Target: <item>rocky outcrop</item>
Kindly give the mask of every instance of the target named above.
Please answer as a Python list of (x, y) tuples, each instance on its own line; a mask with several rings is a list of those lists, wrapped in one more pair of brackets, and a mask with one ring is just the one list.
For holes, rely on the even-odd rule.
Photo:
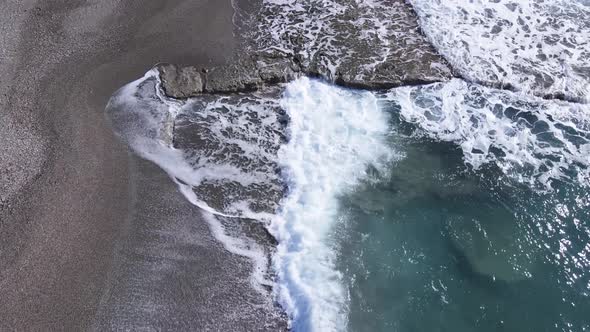
[(281, 59), (274, 58), (269, 61), (238, 60), (233, 64), (214, 67), (203, 67), (162, 64), (157, 65), (164, 93), (169, 97), (180, 99), (184, 99), (204, 94), (224, 94), (257, 91), (264, 87), (280, 83), (286, 83), (303, 75), (323, 78), (341, 86), (355, 88), (371, 90), (388, 89), (405, 85), (425, 84), (448, 80), (452, 75), (434, 76), (415, 75), (416, 71), (409, 71), (404, 74), (404, 67), (389, 66), (387, 71), (378, 75), (374, 75), (370, 78), (360, 78), (352, 74), (359, 69), (353, 66), (346, 67), (332, 75), (328, 73), (309, 68), (303, 68), (295, 61), (286, 57)]
[(453, 75), (451, 68), (423, 35), (412, 7), (405, 0), (391, 0), (367, 3), (350, 0), (311, 0), (303, 1), (265, 2), (259, 0), (249, 3), (248, 8), (240, 8), (240, 3), (236, 4), (236, 31), (241, 43), (241, 49), (231, 65), (212, 67), (178, 66), (167, 64), (159, 65), (163, 89), (168, 96), (176, 98), (187, 98), (201, 94), (251, 92), (272, 84), (287, 82), (302, 75), (322, 78), (342, 86), (364, 89), (386, 89), (406, 85), (424, 84), (449, 80)]
[[(286, 56), (295, 60), (306, 74), (312, 76), (319, 76), (343, 86), (367, 89), (384, 89), (410, 84), (428, 83), (447, 80), (453, 76), (451, 68), (421, 32), (416, 13), (408, 2), (404, 0), (358, 1), (354, 0), (292, 0), (288, 1), (256, 1), (260, 7), (243, 17), (253, 17), (244, 20), (242, 33), (245, 37), (244, 48), (250, 53), (273, 57)], [(239, 12), (247, 9), (237, 8)]]
[(231, 64), (220, 66), (208, 67), (182, 66), (170, 64), (161, 64), (157, 65), (163, 89), (167, 96), (179, 99), (183, 99), (193, 97), (203, 93), (210, 94), (222, 94), (255, 91), (269, 85), (288, 82), (301, 75), (301, 70), (294, 62), (287, 58), (264, 59), (260, 58), (241, 58)]
[(204, 84), (202, 71), (198, 68), (190, 66), (179, 66), (171, 64), (161, 64), (157, 66), (161, 78), (163, 89), (168, 96), (176, 98), (186, 98), (197, 95), (203, 92)]

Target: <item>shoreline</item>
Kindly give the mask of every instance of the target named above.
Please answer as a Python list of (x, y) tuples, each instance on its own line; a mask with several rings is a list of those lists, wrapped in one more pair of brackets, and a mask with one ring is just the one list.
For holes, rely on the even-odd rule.
[(135, 216), (130, 219), (117, 246), (115, 264), (106, 290), (103, 294), (93, 329), (97, 331), (150, 329), (179, 331), (194, 330), (286, 330), (286, 320), (273, 304), (270, 294), (263, 296), (251, 285), (253, 265), (249, 258), (233, 254), (226, 249), (223, 243), (217, 240), (204, 216), (205, 212), (193, 205), (183, 196), (169, 176), (154, 163), (131, 155), (130, 162), (133, 186), (131, 202)]
[[(75, 330), (104, 327), (118, 329), (120, 325), (108, 323), (109, 302), (105, 290), (117, 288), (116, 283), (110, 284), (119, 275), (120, 257), (118, 250), (125, 247), (124, 241), (135, 236), (133, 225), (149, 219), (138, 212), (136, 203), (149, 204), (142, 196), (131, 197), (131, 193), (144, 174), (156, 179), (166, 174), (143, 161), (135, 161), (148, 171), (139, 171), (129, 160), (134, 158), (114, 135), (105, 118), (103, 110), (111, 94), (118, 88), (140, 76), (158, 62), (222, 64), (235, 48), (231, 22), (233, 11), (230, 2), (176, 0), (162, 4), (111, 1), (86, 5), (81, 3), (55, 4), (30, 0), (4, 5), (2, 29), (7, 38), (1, 42), (9, 60), (0, 66), (11, 69), (0, 88), (1, 105), (6, 111), (2, 116), (10, 121), (9, 137), (28, 137), (23, 156), (16, 156), (17, 163), (23, 160), (38, 161), (39, 167), (18, 173), (24, 180), (8, 179), (15, 187), (0, 210), (0, 308), (0, 328), (13, 330), (50, 329)], [(204, 319), (191, 318), (191, 312), (203, 312), (204, 304), (193, 298), (177, 298), (171, 293), (163, 292), (158, 300), (172, 307), (188, 309), (182, 315), (172, 310), (160, 317), (159, 326), (182, 328), (211, 328), (219, 321), (236, 314), (233, 306), (224, 306)], [(196, 282), (201, 291), (214, 298), (220, 294), (208, 294), (209, 286), (224, 278), (205, 268), (197, 276), (187, 273), (175, 280), (179, 290)], [(249, 292), (231, 284), (242, 282), (238, 277), (252, 267), (239, 261), (225, 284), (238, 295)], [(187, 266), (198, 267), (209, 252), (192, 247)], [(145, 316), (136, 315), (124, 322), (127, 328), (137, 327), (144, 323)], [(169, 200), (178, 204), (189, 204), (175, 187)], [(266, 323), (256, 319), (256, 313), (241, 313), (255, 325)], [(163, 210), (150, 211), (150, 217), (169, 217)], [(14, 151), (3, 147), (3, 156), (15, 157)], [(211, 246), (220, 257), (226, 254), (222, 247)], [(178, 217), (194, 215), (190, 208)], [(212, 234), (202, 234), (207, 226), (196, 233), (206, 238)], [(227, 321), (240, 328), (245, 322)], [(12, 161), (3, 157), (2, 169)], [(128, 288), (129, 293), (139, 292), (142, 288)], [(159, 195), (153, 195), (152, 202), (159, 200)], [(227, 263), (212, 260), (209, 264)], [(145, 255), (143, 263), (152, 259)], [(168, 186), (175, 186), (169, 178)]]

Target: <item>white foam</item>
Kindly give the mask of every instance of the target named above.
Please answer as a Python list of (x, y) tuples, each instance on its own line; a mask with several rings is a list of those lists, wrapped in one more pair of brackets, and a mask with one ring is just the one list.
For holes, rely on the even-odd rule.
[(471, 81), (500, 84), (510, 84), (522, 91), (539, 95), (562, 94), (569, 98), (588, 101), (590, 93), (590, 6), (587, 1), (573, 0), (499, 0), (495, 1), (479, 0), (409, 0), (419, 16), (422, 29), (440, 53), (465, 77)]
[(418, 125), (426, 135), (435, 139), (457, 143), (463, 151), (465, 162), (476, 169), (487, 163), (496, 163), (504, 172), (520, 181), (547, 189), (551, 189), (551, 182), (555, 180), (574, 181), (584, 185), (590, 185), (590, 105), (547, 100), (484, 87), (459, 80), (453, 80), (447, 83), (441, 83), (420, 87), (404, 87), (392, 90), (387, 96), (401, 104), (401, 115), (404, 120)]
[(289, 183), (290, 192), (282, 203), (281, 214), (271, 222), (270, 232), (280, 241), (273, 262), (279, 282), (276, 291), (280, 302), (293, 320), (293, 329), (297, 331), (333, 331), (345, 329), (347, 322), (347, 292), (342, 283), (342, 276), (334, 267), (335, 253), (325, 239), (333, 227), (337, 224), (338, 196), (351, 189), (365, 174), (367, 165), (372, 164), (381, 168), (393, 155), (383, 138), (388, 134), (388, 122), (385, 114), (379, 109), (376, 98), (373, 94), (365, 92), (354, 92), (338, 88), (313, 80), (303, 78), (289, 84), (281, 103), (290, 116), (289, 134), (291, 139), (279, 152), (279, 159)]

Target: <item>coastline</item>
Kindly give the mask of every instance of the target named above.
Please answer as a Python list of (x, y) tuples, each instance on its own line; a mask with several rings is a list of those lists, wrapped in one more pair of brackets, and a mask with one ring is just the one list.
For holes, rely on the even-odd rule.
[(253, 263), (247, 258), (230, 253), (215, 237), (205, 219), (205, 212), (192, 204), (184, 197), (166, 173), (153, 163), (135, 156), (130, 157), (130, 167), (133, 185), (131, 202), (133, 213), (117, 246), (115, 262), (92, 329), (98, 331), (127, 330), (165, 330), (170, 331), (205, 330), (217, 330), (221, 331), (242, 330), (252, 331), (263, 330), (286, 331), (286, 321), (274, 306), (271, 298), (263, 296), (251, 286)]
[[(227, 327), (244, 327), (244, 321), (228, 319), (240, 309), (251, 308), (252, 312), (239, 312), (254, 328), (260, 324), (285, 324), (280, 320), (262, 320), (252, 305), (237, 305), (235, 301), (247, 301), (253, 298), (252, 290), (239, 287), (251, 267), (245, 260), (228, 253), (218, 243), (206, 247), (176, 248), (192, 259), (185, 261), (175, 278), (164, 272), (158, 285), (133, 280), (138, 288), (130, 287), (121, 276), (132, 278), (122, 270), (138, 272), (140, 266), (175, 261), (170, 255), (154, 261), (150, 255), (138, 256), (130, 266), (121, 253), (129, 239), (143, 240), (137, 227), (150, 227), (149, 220), (161, 221), (171, 217), (167, 210), (153, 209), (142, 215), (140, 206), (154, 207), (162, 198), (154, 192), (149, 196), (141, 196), (141, 183), (162, 186), (170, 202), (183, 206), (191, 206), (161, 170), (148, 162), (136, 159), (113, 134), (103, 114), (104, 107), (113, 91), (141, 75), (155, 63), (163, 62), (214, 65), (222, 64), (234, 49), (231, 2), (177, 0), (158, 5), (136, 1), (121, 3), (114, 1), (86, 4), (78, 1), (60, 4), (37, 1), (8, 2), (2, 6), (2, 34), (8, 37), (1, 41), (6, 57), (0, 66), (8, 74), (0, 86), (3, 121), (11, 127), (5, 131), (11, 138), (30, 137), (16, 151), (10, 139), (3, 141), (2, 154), (14, 159), (3, 158), (1, 167), (8, 170), (6, 177), (14, 186), (2, 202), (0, 223), (0, 329), (22, 330), (61, 329), (67, 330), (136, 328), (148, 321), (140, 314), (127, 317), (108, 315), (120, 307), (123, 294), (136, 294), (149, 285), (159, 298), (150, 300), (156, 310), (158, 301), (169, 306), (155, 326), (181, 329), (212, 328), (221, 321), (227, 322)], [(198, 223), (194, 240), (212, 244), (212, 236), (194, 208), (182, 207), (173, 221)], [(28, 159), (36, 167), (15, 173), (8, 166)], [(196, 287), (199, 296), (178, 296), (165, 287), (182, 291)], [(210, 302), (228, 295), (221, 290), (230, 291), (236, 296), (230, 301)], [(224, 287), (213, 287), (220, 279), (225, 281)], [(206, 313), (207, 317), (194, 318), (192, 314)], [(118, 296), (114, 302), (111, 296), (115, 289)], [(135, 308), (133, 300), (128, 302), (130, 310)], [(200, 302), (205, 295), (212, 301)], [(212, 252), (218, 255), (206, 260)]]

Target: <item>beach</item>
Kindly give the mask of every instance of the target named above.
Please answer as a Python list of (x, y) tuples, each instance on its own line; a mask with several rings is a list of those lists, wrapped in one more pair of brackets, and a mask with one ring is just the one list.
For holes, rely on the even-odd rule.
[(590, 43), (590, 4), (585, 1), (346, 0), (170, 0), (5, 0), (0, 8), (0, 331), (92, 330), (239, 331), (390, 331), (589, 331), (590, 261)]
[(0, 154), (1, 183), (0, 239), (0, 330), (111, 330), (144, 328), (185, 330), (206, 329), (241, 329), (284, 328), (284, 322), (268, 307), (251, 305), (265, 300), (247, 284), (252, 265), (246, 259), (228, 253), (212, 236), (198, 209), (186, 201), (163, 171), (150, 163), (133, 156), (113, 134), (103, 112), (111, 94), (126, 83), (140, 77), (155, 64), (161, 62), (216, 65), (224, 62), (235, 47), (232, 29), (232, 10), (230, 2), (208, 1), (108, 1), (9, 1), (0, 5), (1, 50), (0, 67), (4, 76), (0, 83), (1, 131)]

